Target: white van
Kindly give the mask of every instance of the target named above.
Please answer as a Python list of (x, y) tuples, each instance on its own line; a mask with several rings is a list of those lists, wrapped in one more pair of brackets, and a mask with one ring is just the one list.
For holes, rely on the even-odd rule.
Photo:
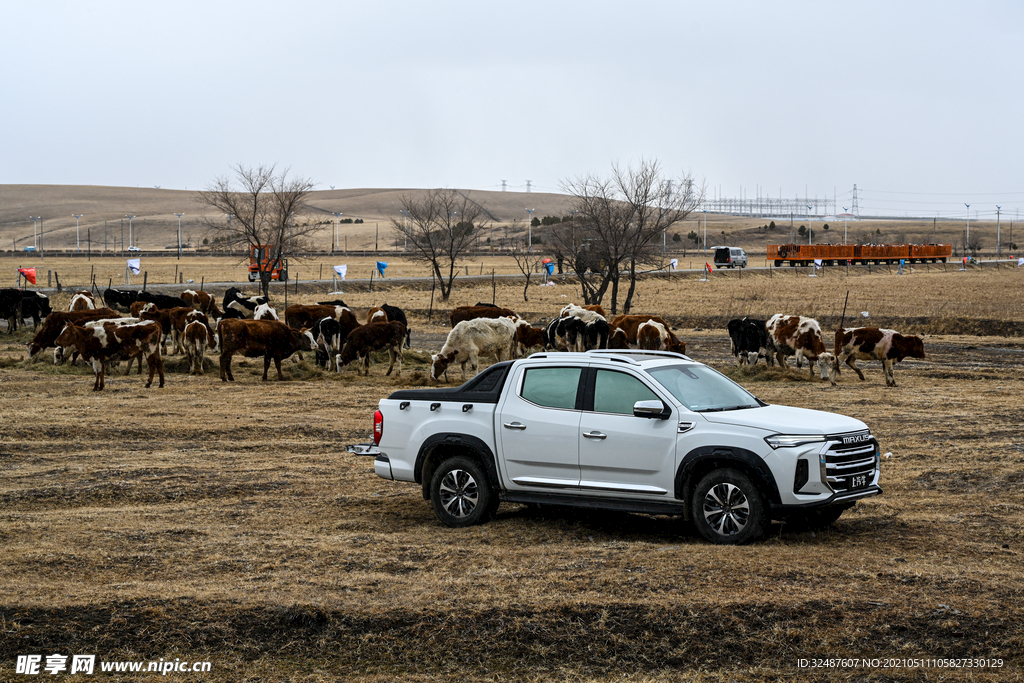
[(748, 261), (746, 253), (742, 248), (723, 246), (714, 247), (714, 262), (715, 266), (732, 268), (736, 266), (743, 268), (747, 266)]

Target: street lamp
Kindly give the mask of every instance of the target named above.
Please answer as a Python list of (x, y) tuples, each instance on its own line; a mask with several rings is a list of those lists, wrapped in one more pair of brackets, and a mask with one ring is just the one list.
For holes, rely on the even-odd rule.
[(807, 205), (808, 213), (808, 245), (811, 245), (811, 237), (812, 231), (811, 226), (812, 222), (810, 213), (812, 209), (811, 205)]
[(703, 250), (706, 257), (707, 247), (706, 243), (707, 241), (707, 208), (703, 209), (704, 217), (703, 245)]
[(174, 213), (178, 218), (178, 259), (180, 260), (181, 256), (182, 246), (182, 241), (181, 218), (186, 214), (182, 213)]
[(80, 252), (80, 238), (79, 219), (85, 214), (72, 214), (72, 216), (76, 218), (76, 251)]
[(536, 210), (527, 208), (526, 210), (528, 214), (528, 251), (532, 253), (532, 213)]
[(338, 229), (338, 223), (340, 218), (343, 214), (343, 212), (332, 212), (335, 217), (334, 232), (332, 236), (332, 246), (331, 253), (333, 254), (336, 249), (336, 245)]
[(965, 207), (967, 207), (967, 221), (966, 238), (967, 244), (966, 246), (968, 250), (970, 249), (969, 228), (969, 210), (970, 204), (965, 202)]
[(1001, 206), (997, 205), (997, 259), (1000, 254), (1001, 256), (1000, 231), (1000, 216)]
[(135, 216), (136, 215), (126, 215), (124, 216), (129, 218), (129, 247), (134, 246), (132, 226), (132, 222)]
[(41, 216), (30, 216), (34, 223), (33, 226), (34, 230), (33, 235), (33, 248), (38, 251), (39, 247), (38, 228), (38, 223), (41, 219)]

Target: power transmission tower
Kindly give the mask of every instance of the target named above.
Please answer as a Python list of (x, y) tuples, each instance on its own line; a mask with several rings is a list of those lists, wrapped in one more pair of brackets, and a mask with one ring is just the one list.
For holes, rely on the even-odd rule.
[(526, 189), (527, 193), (530, 193), (531, 191), (531, 185), (532, 181), (531, 180), (527, 180), (526, 183)]
[(855, 218), (859, 218), (859, 210), (857, 189), (857, 185), (855, 183), (853, 187), (852, 206), (852, 211)]
[(507, 180), (503, 180), (501, 181), (502, 185), (502, 192), (506, 192)]

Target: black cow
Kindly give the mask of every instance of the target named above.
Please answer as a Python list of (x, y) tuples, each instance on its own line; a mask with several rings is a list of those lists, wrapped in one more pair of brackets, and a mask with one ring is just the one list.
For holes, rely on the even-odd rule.
[(108, 307), (126, 312), (130, 311), (131, 304), (139, 300), (139, 292), (132, 290), (119, 290), (111, 288), (106, 288), (103, 293), (103, 298), (104, 304)]
[(23, 290), (22, 294), (21, 311), (21, 321), (23, 325), (25, 318), (30, 317), (33, 319), (33, 331), (37, 328), (41, 320), (53, 312), (50, 304), (49, 299), (46, 295), (39, 292)]
[(21, 316), (22, 291), (18, 289), (6, 288), (0, 290), (0, 317), (8, 321), (8, 333), (10, 334), (16, 331), (18, 322)]
[(476, 306), (481, 307), (479, 306), (486, 307), (496, 308), (500, 307), (492, 303), (480, 302), (475, 303), (477, 304), (473, 304)]
[(310, 331), (317, 343), (316, 358), (318, 364), (329, 370), (331, 366), (331, 361), (335, 360), (335, 370), (340, 372), (340, 363), (339, 356), (342, 346), (342, 328), (340, 323), (332, 317), (327, 316), (320, 319), (314, 324)]
[(759, 357), (764, 356), (768, 365), (774, 365), (774, 359), (768, 349), (768, 340), (765, 321), (747, 318), (730, 320), (727, 325), (731, 341), (731, 349), (734, 356), (738, 358), (738, 365), (746, 364), (755, 365)]
[(319, 305), (339, 306), (348, 307), (348, 306), (343, 300), (339, 299), (329, 301), (320, 301), (316, 303)]
[(411, 348), (411, 331), (409, 328), (406, 315), (402, 309), (383, 303), (380, 307), (385, 313), (389, 322), (394, 321), (400, 322), (406, 327), (406, 338), (404, 346), (407, 348)]
[(597, 349), (607, 349), (611, 330), (610, 326), (606, 319), (601, 318), (585, 323), (583, 333), (583, 346), (584, 350)]
[(140, 301), (152, 303), (158, 308), (168, 310), (174, 308), (187, 306), (184, 300), (179, 297), (165, 295), (161, 293), (153, 292), (147, 292), (143, 291), (137, 293), (137, 300)]

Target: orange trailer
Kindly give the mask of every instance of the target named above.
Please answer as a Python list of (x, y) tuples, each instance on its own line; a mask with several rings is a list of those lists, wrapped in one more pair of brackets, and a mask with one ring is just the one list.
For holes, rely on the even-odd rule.
[(952, 244), (844, 245), (819, 244), (786, 244), (782, 245), (767, 245), (767, 259), (773, 265), (807, 266), (820, 259), (824, 265), (853, 265), (894, 263), (902, 259), (908, 263), (945, 262), (952, 256)]

